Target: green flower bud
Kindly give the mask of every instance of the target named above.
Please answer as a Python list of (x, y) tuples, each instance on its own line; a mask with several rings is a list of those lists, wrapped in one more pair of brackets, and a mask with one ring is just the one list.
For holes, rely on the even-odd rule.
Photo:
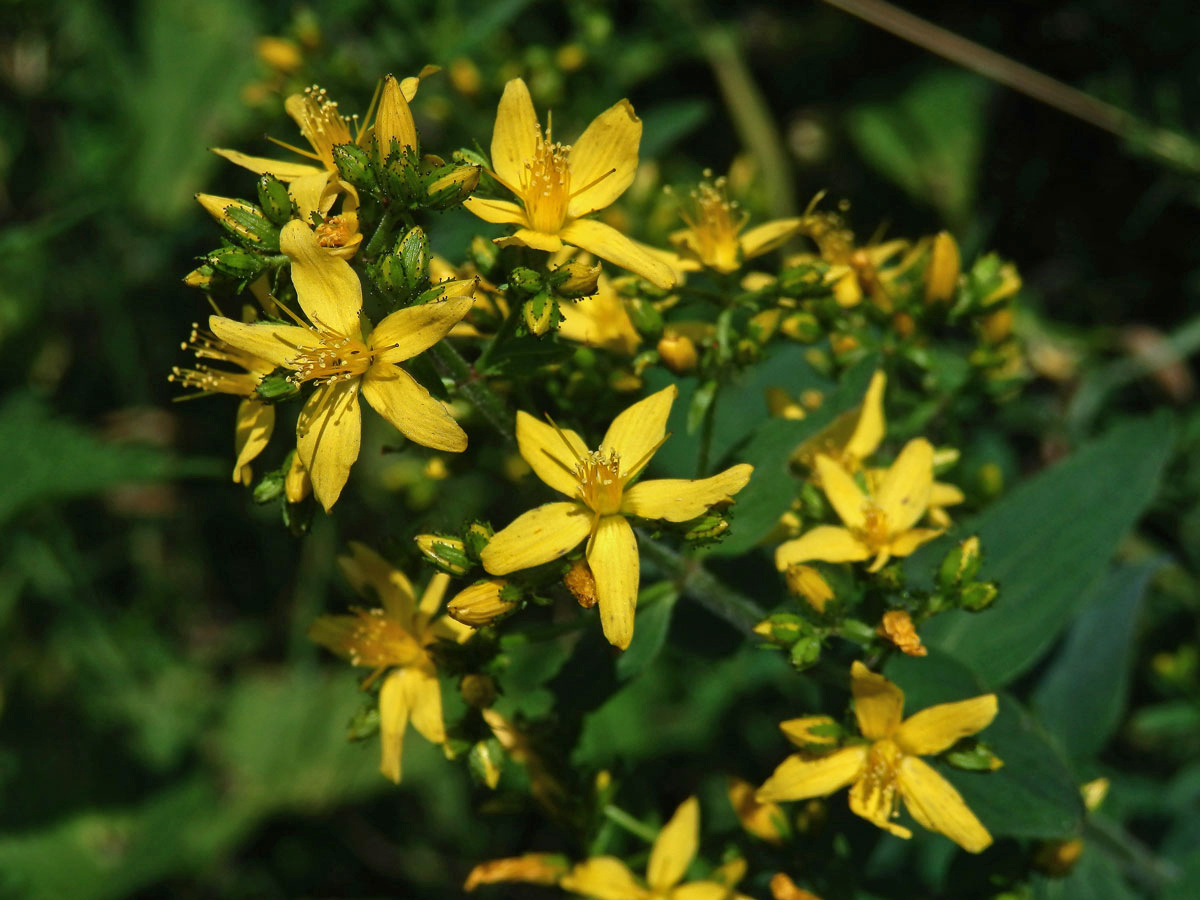
[(277, 227), (255, 206), (245, 201), (201, 193), (196, 195), (196, 199), (202, 206), (221, 226), (231, 238), (249, 249), (261, 249), (274, 252), (279, 250), (279, 232)]
[(284, 473), (278, 469), (265, 474), (254, 487), (252, 496), (255, 503), (261, 505), (275, 501), (284, 491)]
[(235, 247), (223, 247), (213, 251), (206, 256), (205, 261), (215, 271), (227, 276), (247, 281), (252, 280), (262, 272), (264, 265), (262, 258), (257, 255)]
[(998, 587), (992, 582), (976, 582), (966, 586), (962, 591), (961, 600), (961, 605), (964, 609), (975, 612), (985, 609), (994, 602), (998, 594)]
[(981, 562), (981, 557), (978, 537), (973, 536), (950, 550), (940, 565), (938, 576), (939, 587), (945, 592), (965, 583), (970, 583), (978, 572)]
[(525, 302), (522, 309), (523, 319), (526, 327), (531, 334), (538, 336), (542, 336), (557, 324), (557, 320), (561, 317), (555, 300), (543, 291)]
[(264, 173), (257, 182), (257, 189), (259, 204), (268, 218), (278, 226), (286, 224), (293, 217), (293, 204), (286, 185), (273, 175)]
[(494, 790), (498, 785), (504, 763), (507, 757), (498, 740), (493, 737), (473, 745), (468, 756), (468, 766), (471, 773), (481, 783)]
[(477, 189), (480, 179), (480, 168), (476, 166), (444, 166), (427, 175), (426, 199), (425, 206), (430, 209), (443, 210), (458, 206)]
[(408, 292), (415, 293), (427, 286), (429, 279), (428, 269), (429, 265), (428, 238), (420, 227), (412, 227), (397, 244), (395, 252), (400, 261)]
[(509, 284), (512, 288), (528, 296), (532, 296), (545, 290), (545, 283), (540, 273), (525, 267), (517, 267), (510, 272)]
[(797, 312), (785, 317), (780, 326), (780, 331), (786, 336), (793, 340), (803, 343), (812, 343), (819, 339), (822, 333), (820, 324), (816, 317), (806, 312)]
[(572, 261), (557, 268), (550, 273), (550, 283), (561, 296), (573, 299), (594, 295), (598, 287), (598, 279), (602, 268), (598, 265), (589, 265), (576, 261)]
[(1003, 766), (1002, 760), (984, 743), (974, 740), (965, 740), (945, 754), (944, 758), (948, 763), (956, 768), (968, 771), (993, 771)]
[(464, 535), (464, 545), (469, 559), (475, 562), (479, 561), (481, 552), (494, 534), (492, 527), (486, 523), (475, 521), (469, 526)]
[(753, 630), (758, 635), (773, 643), (785, 646), (789, 646), (804, 637), (811, 628), (805, 620), (793, 614), (785, 613), (777, 613), (756, 625)]
[(684, 535), (685, 540), (698, 544), (705, 544), (719, 540), (729, 529), (729, 522), (719, 514), (711, 513), (698, 519)]
[(379, 185), (373, 164), (365, 150), (355, 144), (338, 144), (332, 148), (333, 159), (341, 178), (363, 193), (372, 194), (378, 191)]
[(792, 645), (790, 656), (791, 662), (798, 671), (809, 668), (819, 660), (821, 652), (820, 640), (815, 636), (805, 636)]
[(441, 571), (454, 576), (464, 575), (473, 565), (467, 555), (464, 542), (458, 539), (437, 534), (421, 534), (414, 539), (423, 556)]

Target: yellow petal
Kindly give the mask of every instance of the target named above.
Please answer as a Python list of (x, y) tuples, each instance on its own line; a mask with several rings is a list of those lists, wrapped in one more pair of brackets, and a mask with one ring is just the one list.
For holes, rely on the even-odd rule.
[(636, 879), (622, 861), (613, 857), (595, 857), (576, 865), (559, 883), (563, 889), (597, 900), (649, 900), (650, 894), (638, 884)]
[(448, 616), (442, 616), (432, 623), (429, 628), (429, 633), (438, 639), (446, 640), (455, 643), (462, 643), (469, 639), (475, 632), (474, 628), (459, 622)]
[(302, 409), (297, 422), (297, 451), (312, 480), (313, 493), (327, 513), (335, 504), (348, 478), (350, 470), (358, 456), (361, 438), (361, 415), (358, 395), (360, 378), (323, 385), (315, 390)]
[(590, 453), (580, 436), (570, 429), (557, 429), (522, 411), (517, 413), (516, 434), (520, 454), (542, 481), (551, 488), (571, 498), (577, 498), (579, 483), (576, 477), (577, 462)]
[(743, 259), (749, 259), (767, 253), (783, 244), (798, 232), (804, 220), (797, 217), (771, 221), (750, 229), (740, 236), (739, 240)]
[(790, 756), (781, 763), (769, 779), (759, 789), (756, 796), (759, 802), (785, 801), (806, 799), (830, 794), (849, 784), (857, 779), (865, 764), (868, 750), (864, 745), (844, 748), (817, 759), (810, 759), (797, 754)]
[(331, 256), (320, 247), (311, 229), (300, 220), (292, 220), (282, 229), (280, 243), (282, 252), (291, 259), (291, 274), (300, 304), (310, 321), (320, 329), (355, 338), (361, 337), (360, 316), (362, 305), (361, 282), (347, 261)]
[(826, 456), (818, 455), (815, 461), (816, 468), (824, 492), (837, 513), (846, 526), (851, 529), (863, 529), (866, 524), (865, 510), (868, 504), (868, 500), (852, 477), (843, 466)]
[(328, 177), (328, 173), (323, 166), (274, 160), (268, 158), (252, 156), (233, 150), (213, 148), (212, 152), (242, 167), (259, 174), (271, 174), (286, 183), (310, 175), (319, 173)]
[(518, 78), (508, 81), (498, 106), (491, 146), (492, 165), (497, 175), (510, 186), (520, 187), (525, 176), (525, 163), (535, 157), (537, 142), (541, 133), (537, 118), (528, 89), (523, 80)]
[(877, 370), (873, 375), (867, 391), (853, 432), (845, 447), (845, 455), (860, 461), (867, 458), (877, 449), (885, 434), (886, 428), (882, 399), (886, 383), (886, 374)]
[(868, 559), (871, 555), (871, 550), (848, 529), (823, 525), (815, 527), (798, 538), (784, 543), (777, 548), (775, 558), (777, 568), (783, 572), (789, 565), (814, 560), (833, 562), (853, 562)]
[(528, 222), (524, 209), (517, 204), (507, 201), (471, 196), (463, 204), (464, 208), (483, 220), (495, 224), (515, 224), (528, 227)]
[(595, 118), (572, 147), (568, 160), (572, 196), (566, 214), (573, 218), (607, 207), (623, 193), (633, 181), (638, 163), (638, 151), (642, 130), (642, 123), (627, 100), (622, 100)]
[(646, 251), (643, 247), (611, 226), (592, 219), (574, 219), (558, 231), (561, 241), (592, 253), (596, 256), (628, 270), (665, 290), (675, 286), (675, 276), (670, 266)]
[(933, 482), (928, 505), (932, 508), (939, 508), (959, 504), (965, 501), (965, 496), (961, 489), (949, 483)]
[(556, 502), (540, 506), (523, 514), (491, 538), (481, 554), (481, 561), (489, 574), (500, 575), (543, 564), (560, 557), (578, 545), (591, 531), (591, 512), (579, 502)]
[(402, 669), (402, 677), (412, 724), (417, 731), (428, 740), (437, 744), (444, 743), (446, 738), (443, 716), (440, 682), (434, 673), (414, 666)]
[(385, 78), (374, 127), (381, 158), (387, 159), (392, 150), (392, 141), (395, 140), (401, 148), (417, 148), (417, 136), (415, 124), (407, 99), (395, 77), (389, 74)]
[(673, 384), (626, 408), (613, 420), (601, 443), (601, 447), (610, 452), (617, 452), (621, 459), (621, 474), (626, 475), (630, 474), (634, 466), (643, 465), (647, 455), (659, 445), (666, 433), (666, 425), (671, 407), (679, 391)]
[(435, 398), (409, 374), (397, 366), (375, 362), (362, 379), (362, 394), (373, 408), (408, 439), (424, 446), (450, 452), (462, 452), (467, 447), (467, 436), (440, 401)]
[(289, 361), (295, 357), (297, 346), (313, 342), (311, 330), (300, 326), (264, 324), (250, 324), (214, 315), (209, 318), (209, 328), (217, 337), (236, 348), (263, 359), (275, 366), (287, 366)]
[(898, 789), (894, 782), (888, 781), (881, 783), (875, 779), (862, 778), (852, 786), (849, 797), (849, 804), (851, 811), (892, 834), (906, 840), (912, 837), (911, 830), (895, 823), (892, 819), (896, 794)]
[(396, 363), (412, 358), (435, 344), (443, 337), (469, 312), (474, 301), (474, 290), (465, 294), (448, 299), (442, 299), (420, 305), (403, 308), (392, 313), (379, 322), (368, 338), (377, 363)]
[(558, 330), (561, 337), (626, 355), (632, 355), (642, 340), (630, 319), (623, 300), (603, 275), (599, 278), (597, 294), (560, 306), (562, 321)]
[(268, 444), (273, 429), (275, 418), (274, 406), (250, 399), (243, 399), (239, 404), (237, 413), (235, 433), (235, 451), (237, 455), (234, 469), (233, 480), (237, 483), (243, 481), (241, 475), (243, 468), (256, 458)]
[(509, 236), (494, 239), (494, 243), (501, 247), (516, 246), (521, 246), (552, 253), (555, 253), (562, 250), (563, 244), (559, 236), (522, 227)]
[(377, 599), (390, 617), (400, 622), (407, 630), (411, 624), (416, 601), (412, 584), (407, 577), (376, 552), (360, 542), (350, 541), (349, 546), (350, 553), (339, 556), (337, 562), (346, 580), (357, 594), (365, 598)]
[(327, 173), (322, 171), (293, 180), (288, 188), (289, 195), (296, 204), (300, 220), (305, 223), (311, 223), (311, 214), (315, 212), (324, 213), (328, 208), (322, 209), (322, 201), (329, 183)]
[(938, 537), (944, 533), (943, 529), (918, 528), (909, 530), (894, 537), (887, 547), (887, 552), (890, 556), (903, 557), (909, 555), (925, 543)]
[(735, 896), (731, 892), (731, 886), (711, 881), (695, 881), (675, 888), (670, 895), (670, 900), (735, 900)]
[(855, 711), (860, 730), (864, 737), (874, 740), (890, 737), (899, 726), (903, 710), (904, 696), (900, 688), (881, 675), (872, 672), (858, 660), (851, 667), (851, 684), (855, 705)]
[(659, 833), (653, 844), (647, 870), (647, 881), (651, 889), (666, 892), (681, 880), (697, 851), (699, 838), (699, 806), (697, 798), (693, 796), (684, 801)]
[(907, 443), (884, 477), (876, 497), (876, 501), (885, 514), (890, 532), (896, 534), (907, 530), (923, 516), (928, 506), (933, 479), (933, 446), (924, 438), (916, 438)]
[(391, 673), (384, 681), (381, 687), (379, 698), (381, 756), (381, 773), (395, 783), (401, 782), (403, 740), (409, 713), (407, 692), (404, 685), (403, 669)]
[(932, 706), (912, 715), (901, 724), (894, 738), (904, 752), (915, 755), (927, 755), (939, 753), (947, 749), (960, 739), (983, 730), (991, 723), (997, 713), (997, 699), (995, 694), (987, 694), (966, 700)]
[(908, 811), (917, 822), (927, 829), (941, 833), (971, 853), (979, 853), (992, 843), (992, 837), (966, 804), (957, 790), (928, 764), (913, 756), (905, 756), (899, 767), (898, 782), (901, 796)]
[(662, 519), (673, 522), (683, 522), (701, 515), (715, 504), (727, 501), (745, 486), (754, 470), (749, 464), (740, 464), (708, 478), (698, 480), (676, 479), (655, 480), (638, 483), (624, 493), (621, 508), (623, 514), (652, 519)]
[(418, 609), (427, 621), (436, 614), (445, 596), (450, 580), (450, 576), (442, 571), (434, 574), (422, 595)]
[(639, 579), (639, 554), (633, 530), (621, 515), (603, 516), (587, 548), (587, 561), (594, 577), (602, 627), (605, 636), (611, 644), (623, 650), (627, 648), (633, 636)]

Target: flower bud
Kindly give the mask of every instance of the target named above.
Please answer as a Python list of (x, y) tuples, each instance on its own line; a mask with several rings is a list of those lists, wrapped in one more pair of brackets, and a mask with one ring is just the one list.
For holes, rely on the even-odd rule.
[(398, 81), (392, 74), (385, 77), (375, 122), (374, 131), (380, 158), (387, 159), (395, 151), (407, 148), (416, 149), (419, 143), (411, 110)]
[(944, 558), (939, 568), (938, 579), (939, 587), (945, 592), (961, 584), (972, 582), (981, 564), (980, 545), (978, 536), (972, 536), (950, 550)]
[(526, 267), (517, 267), (512, 270), (509, 277), (509, 284), (511, 288), (530, 297), (543, 291), (545, 287), (542, 276), (537, 272)]
[(458, 206), (474, 192), (479, 185), (481, 170), (476, 166), (444, 166), (434, 171), (428, 178), (425, 206), (430, 209), (443, 210)]
[(829, 749), (837, 744), (843, 733), (841, 726), (831, 717), (824, 715), (817, 715), (798, 718), (781, 722), (779, 726), (785, 737), (793, 744), (802, 750)]
[[(265, 474), (254, 487), (252, 494), (253, 501), (257, 504), (262, 505), (272, 502), (283, 493), (285, 480), (282, 471), (276, 470)], [(250, 482), (247, 477), (246, 483)]]
[(468, 767), (473, 775), (490, 789), (494, 790), (498, 786), (506, 754), (495, 737), (484, 741), (480, 741), (473, 745), (468, 756)]
[(213, 274), (213, 270), (211, 266), (205, 264), (198, 267), (186, 275), (183, 280), (186, 285), (206, 290), (210, 285)]
[(354, 143), (338, 144), (332, 148), (333, 159), (341, 178), (362, 193), (372, 194), (378, 191), (379, 185), (373, 165), (366, 151)]
[(810, 313), (804, 312), (796, 312), (786, 317), (780, 324), (780, 331), (789, 338), (801, 343), (813, 343), (821, 337), (821, 327), (817, 318)]
[(751, 337), (760, 344), (766, 344), (778, 331), (783, 318), (783, 309), (775, 308), (761, 311), (753, 316), (748, 323), (748, 331)]
[(297, 395), (300, 391), (299, 385), (289, 379), (288, 375), (282, 370), (278, 370), (265, 376), (259, 383), (255, 392), (255, 398), (267, 403), (277, 403), (291, 398)]
[(709, 513), (694, 521), (692, 525), (684, 535), (684, 539), (690, 543), (697, 544), (706, 544), (720, 539), (729, 528), (728, 520), (717, 513)]
[(467, 554), (463, 540), (438, 534), (422, 534), (415, 537), (415, 541), (419, 550), (425, 558), (441, 571), (454, 576), (464, 575), (473, 565)]
[(998, 587), (992, 582), (975, 582), (963, 589), (961, 597), (961, 605), (964, 609), (974, 612), (982, 611), (994, 602), (998, 594)]
[(1012, 263), (1004, 263), (999, 266), (992, 288), (980, 299), (981, 306), (988, 307), (1012, 296), (1020, 290), (1022, 283), (1018, 270)]
[(545, 292), (541, 292), (525, 302), (522, 309), (522, 315), (526, 327), (531, 335), (542, 336), (554, 326), (562, 315), (558, 311), (556, 301)]
[(221, 274), (244, 281), (251, 281), (263, 270), (264, 265), (261, 257), (235, 247), (223, 247), (213, 251), (206, 256), (205, 261), (212, 269)]
[(927, 304), (950, 301), (956, 292), (961, 265), (959, 250), (955, 239), (945, 230), (935, 236), (924, 276), (925, 300)]
[(776, 613), (756, 625), (753, 629), (754, 633), (773, 643), (785, 646), (789, 646), (801, 638), (809, 627), (807, 623), (798, 616), (786, 613)]
[(563, 577), (563, 583), (583, 609), (590, 609), (597, 604), (596, 582), (587, 561), (583, 558), (574, 561)]
[(908, 656), (919, 657), (926, 656), (928, 652), (917, 634), (909, 612), (902, 610), (891, 610), (884, 613), (882, 620), (877, 632), (881, 636), (888, 640)]
[(802, 638), (792, 645), (790, 656), (793, 666), (798, 670), (807, 669), (819, 661), (821, 650), (820, 640), (814, 634)]
[(834, 592), (822, 575), (813, 567), (800, 564), (788, 565), (785, 575), (785, 579), (789, 590), (794, 594), (803, 597), (816, 612), (824, 613), (827, 602), (835, 596)]
[(415, 293), (427, 284), (429, 262), (428, 241), (424, 231), (418, 226), (413, 226), (396, 245), (395, 253), (399, 258), (408, 293)]
[(665, 366), (676, 374), (684, 374), (695, 369), (698, 362), (698, 354), (694, 342), (688, 337), (667, 332), (660, 340), (657, 346), (657, 350)]
[(771, 879), (769, 887), (774, 900), (821, 900), (814, 894), (797, 886), (787, 874), (782, 872), (777, 872)]
[(268, 173), (260, 176), (257, 183), (257, 192), (260, 206), (268, 218), (278, 226), (286, 224), (293, 217), (293, 204), (286, 185), (276, 177)]
[(508, 583), (505, 579), (485, 579), (477, 582), (457, 594), (448, 604), (448, 614), (460, 623), (476, 628), (485, 626), (516, 608), (517, 603), (504, 598), (502, 594)]
[(488, 524), (476, 521), (469, 526), (464, 534), (464, 545), (469, 559), (478, 563), (482, 551), (494, 534), (494, 530)]
[(197, 194), (196, 199), (202, 206), (222, 227), (229, 235), (246, 247), (271, 251), (279, 251), (279, 230), (258, 208), (244, 201), (205, 194)]
[(497, 690), (495, 682), (488, 674), (471, 673), (463, 676), (459, 686), (460, 692), (464, 700), (469, 706), (479, 709), (489, 708), (494, 702), (497, 695)]
[(945, 755), (945, 761), (954, 767), (966, 771), (994, 771), (1004, 766), (1003, 761), (986, 745), (976, 740), (962, 741), (961, 743)]
[(577, 261), (572, 261), (557, 268), (550, 273), (550, 282), (560, 295), (574, 299), (592, 295), (596, 293), (601, 269), (600, 265), (590, 265)]
[(290, 460), (284, 480), (284, 492), (288, 503), (295, 504), (299, 503), (306, 499), (311, 492), (311, 479), (307, 470), (300, 459), (298, 452), (292, 451)]
[(1011, 334), (1014, 317), (1011, 307), (1005, 307), (984, 316), (980, 321), (980, 329), (983, 337), (990, 344), (998, 344)]

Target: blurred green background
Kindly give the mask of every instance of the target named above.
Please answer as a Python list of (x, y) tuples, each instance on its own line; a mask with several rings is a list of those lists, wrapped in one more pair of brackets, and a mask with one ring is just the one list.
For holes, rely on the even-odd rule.
[[(203, 296), (180, 282), (216, 236), (195, 192), (252, 196), (252, 177), (207, 152), (214, 145), (273, 155), (264, 134), (295, 141), (281, 96), (315, 79), (348, 111), (364, 111), (377, 78), (415, 73), (427, 62), (445, 70), (424, 83), (415, 106), (424, 145), (434, 150), (487, 145), (497, 97), (506, 80), (520, 74), (569, 134), (623, 95), (645, 120), (643, 159), (655, 161), (659, 180), (644, 190), (723, 170), (740, 154), (755, 162), (757, 193), (747, 202), (764, 215), (802, 210), (813, 193), (851, 199), (850, 218), (863, 239), (885, 225), (889, 236), (954, 232), (968, 258), (989, 247), (1020, 264), (1027, 312), (1020, 324), (1041, 377), (981, 440), (1011, 478), (1037, 468), (1124, 415), (1172, 404), (1180, 409), (1181, 438), (1138, 540), (1173, 559), (1137, 616), (1119, 728), (1102, 763), (1126, 773), (1126, 826), (1185, 866), (1199, 835), (1200, 687), (1197, 682), (1195, 567), (1200, 564), (1200, 424), (1186, 357), (1196, 343), (1200, 292), (1199, 183), (1189, 136), (1199, 126), (1200, 50), (1186, 1), (1156, 4), (1153, 12), (1119, 1), (910, 4), (937, 23), (1180, 135), (1171, 161), (1130, 129), (1124, 140), (999, 86), (820, 3), (393, 0), (300, 6), (279, 1), (20, 2), (0, 4), (0, 897), (441, 897), (480, 859), (555, 844), (552, 825), (502, 807), (493, 817), (472, 816), (470, 802), (481, 799), (461, 768), (447, 765), (426, 743), (408, 741), (405, 786), (398, 791), (376, 774), (377, 744), (344, 742), (344, 724), (358, 707), (353, 673), (330, 662), (303, 635), (314, 615), (346, 605), (350, 594), (333, 572), (344, 535), (380, 534), (385, 553), (412, 532), (385, 508), (436, 506), (439, 486), (403, 462), (372, 461), (351, 482), (360, 501), (315, 524), (302, 541), (231, 483), (233, 401), (172, 402), (171, 365), (187, 364), (179, 343), (207, 312)], [(645, 760), (648, 783), (657, 771), (685, 784), (696, 761), (687, 748), (746, 753), (728, 734), (768, 735), (774, 707), (801, 707), (804, 684), (781, 677), (776, 658), (738, 649), (703, 618), (673, 637), (683, 647), (586, 725), (577, 760), (604, 764)], [(473, 219), (450, 213), (434, 244), (454, 255), (473, 230)], [(587, 731), (608, 726), (628, 739), (588, 755)], [(675, 710), (656, 732), (639, 736), (636, 725), (650, 708)], [(300, 68), (258, 43), (267, 34), (289, 41)], [(774, 755), (728, 766), (761, 771)]]

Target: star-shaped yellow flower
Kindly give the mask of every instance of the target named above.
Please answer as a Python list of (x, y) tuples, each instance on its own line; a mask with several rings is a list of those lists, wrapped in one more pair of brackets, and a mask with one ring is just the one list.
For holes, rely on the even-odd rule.
[[(899, 687), (856, 661), (851, 668), (851, 683), (859, 729), (869, 743), (851, 745), (814, 758), (810, 752), (789, 756), (757, 792), (759, 802), (801, 800), (830, 794), (850, 784), (850, 810), (902, 839), (911, 837), (910, 831), (894, 822), (901, 798), (909, 814), (923, 827), (943, 834), (970, 852), (979, 853), (993, 842), (990, 834), (969, 809), (956, 789), (919, 757), (944, 752), (958, 740), (981, 731), (991, 723), (997, 713), (997, 699), (994, 693), (931, 707), (902, 720), (904, 696)], [(780, 725), (788, 735), (790, 721)]]
[(542, 423), (524, 412), (518, 413), (516, 429), (520, 454), (544, 483), (571, 499), (543, 505), (525, 513), (492, 538), (480, 556), (489, 574), (502, 575), (558, 559), (587, 538), (586, 559), (594, 577), (604, 634), (612, 644), (625, 649), (632, 638), (639, 580), (639, 557), (635, 535), (626, 517), (683, 522), (700, 516), (715, 504), (730, 500), (747, 482), (754, 468), (744, 463), (718, 474), (701, 480), (665, 479), (632, 484), (666, 438), (666, 421), (678, 390), (672, 385), (629, 407), (612, 422), (598, 450), (590, 451), (578, 433)]
[(366, 685), (389, 670), (379, 693), (381, 749), (381, 772), (393, 782), (400, 783), (403, 737), (408, 723), (432, 743), (443, 744), (446, 740), (440, 688), (435, 665), (427, 647), (437, 639), (461, 642), (472, 636), (473, 630), (445, 616), (435, 618), (450, 579), (445, 573), (435, 574), (418, 602), (411, 581), (371, 549), (359, 543), (350, 543), (351, 553), (337, 560), (347, 580), (360, 596), (377, 596), (383, 608), (353, 610), (351, 615), (320, 616), (309, 629), (310, 638), (357, 665), (374, 669)]
[(640, 275), (660, 287), (669, 289), (676, 281), (669, 267), (619, 231), (587, 216), (612, 204), (632, 183), (637, 167), (642, 126), (628, 101), (624, 99), (596, 117), (572, 147), (554, 142), (549, 125), (543, 134), (525, 82), (518, 78), (508, 82), (498, 107), (491, 148), (493, 174), (521, 203), (472, 197), (463, 205), (486, 222), (519, 226), (511, 237), (497, 239), (502, 244), (512, 243), (555, 253), (565, 244), (577, 247)]
[(845, 527), (824, 525), (815, 527), (798, 538), (784, 543), (776, 551), (776, 566), (782, 572), (790, 565), (815, 560), (831, 562), (854, 562), (875, 558), (868, 571), (879, 571), (892, 556), (906, 557), (924, 543), (940, 535), (942, 530), (913, 527), (927, 512), (933, 481), (933, 448), (924, 438), (918, 438), (909, 442), (882, 478), (877, 489), (868, 494), (861, 490), (851, 474), (839, 463), (824, 455), (818, 455), (815, 461), (822, 488)]
[(197, 363), (195, 368), (173, 367), (169, 380), (204, 393), (223, 393), (241, 397), (236, 416), (235, 435), (236, 461), (233, 470), (233, 482), (249, 485), (252, 478), (251, 462), (265, 449), (273, 431), (275, 419), (274, 407), (257, 399), (256, 391), (263, 378), (276, 368), (273, 363), (229, 344), (194, 323), (189, 339), (182, 347), (193, 351), (198, 359), (215, 360), (232, 364), (244, 370), (240, 372), (214, 367), (205, 363)]
[(299, 220), (290, 221), (281, 231), (281, 248), (291, 261), (291, 272), (299, 303), (312, 325), (245, 324), (215, 315), (209, 319), (212, 332), (232, 346), (293, 371), (292, 381), (318, 384), (300, 413), (297, 429), (298, 453), (312, 480), (314, 494), (327, 511), (336, 503), (358, 454), (361, 436), (360, 390), (370, 405), (411, 441), (436, 449), (461, 453), (468, 438), (439, 401), (397, 364), (435, 345), (468, 312), (473, 299), (474, 281), (447, 285), (443, 299), (393, 312), (372, 329), (362, 315), (362, 289), (358, 276), (345, 260), (329, 255), (319, 245), (311, 229)]
[(576, 865), (560, 882), (560, 886), (568, 891), (598, 900), (728, 900), (732, 895), (732, 885), (714, 881), (696, 881), (680, 884), (697, 852), (699, 843), (699, 805), (696, 797), (690, 797), (680, 806), (659, 833), (653, 844), (644, 882), (636, 877), (621, 859), (609, 856), (594, 857)]
[(672, 234), (670, 240), (680, 250), (683, 268), (693, 270), (703, 267), (725, 274), (737, 271), (745, 261), (777, 248), (799, 232), (804, 220), (798, 217), (775, 220), (743, 232), (749, 216), (726, 196), (726, 178), (720, 177), (712, 181), (703, 181), (689, 195), (691, 202), (686, 210), (681, 208), (680, 213), (688, 227)]

